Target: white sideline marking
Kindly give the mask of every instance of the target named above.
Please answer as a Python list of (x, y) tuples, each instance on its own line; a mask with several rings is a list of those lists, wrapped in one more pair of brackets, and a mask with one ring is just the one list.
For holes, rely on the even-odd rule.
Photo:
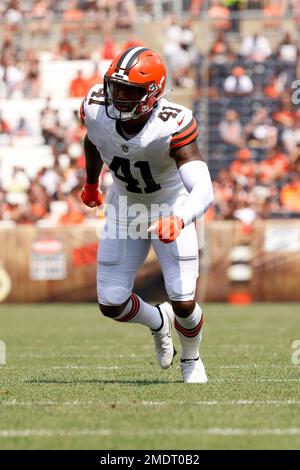
[(211, 428), (207, 430), (207, 434), (211, 435), (224, 436), (260, 436), (269, 435), (269, 436), (300, 435), (300, 428), (288, 428), (284, 429), (278, 428), (255, 429), (229, 428)]
[[(190, 402), (182, 401), (146, 401), (136, 402), (134, 406), (157, 406), (180, 405), (184, 406), (188, 405), (203, 406), (234, 406), (257, 405), (276, 405), (287, 406), (291, 405), (298, 406), (300, 405), (300, 400), (296, 400), (292, 399), (288, 400), (246, 400), (242, 399), (240, 400), (233, 400), (229, 401), (215, 400), (191, 401)], [(52, 400), (38, 401), (26, 401), (8, 400), (6, 401), (0, 401), (0, 406), (85, 406), (104, 405), (108, 406), (113, 405), (129, 405), (132, 403), (125, 401), (108, 402), (99, 400), (94, 400), (82, 401), (78, 400), (70, 401), (56, 401)]]
[[(262, 436), (267, 435), (278, 436), (282, 436), (286, 435), (291, 436), (296, 436), (300, 435), (300, 428), (260, 428), (256, 429), (236, 428), (205, 428), (195, 429), (170, 428), (166, 429), (156, 429), (145, 431), (138, 431), (138, 436), (167, 435), (173, 434), (176, 435), (189, 435), (197, 433), (197, 434), (219, 436)], [(60, 429), (53, 430), (47, 429), (21, 429), (17, 430), (11, 429), (0, 430), (0, 438), (31, 437), (63, 437), (98, 436), (107, 436), (112, 434), (112, 430), (106, 429), (96, 429), (72, 430), (68, 431)], [(117, 435), (136, 436), (136, 433), (127, 432), (118, 432)]]
[[(25, 353), (17, 354), (16, 352), (15, 356), (26, 358), (27, 357), (39, 359), (50, 358), (74, 358), (78, 359), (83, 358), (89, 358), (106, 359), (111, 358), (111, 355), (93, 354), (79, 354), (81, 355), (69, 353), (70, 354), (45, 354)], [(143, 359), (151, 357), (153, 357), (149, 355), (145, 355), (127, 354), (129, 355), (121, 354), (114, 355), (114, 358), (136, 358)]]
[(235, 364), (237, 365), (232, 365), (210, 366), (210, 368), (215, 369), (242, 369), (246, 368), (253, 369), (261, 368), (282, 369), (290, 369), (294, 368), (294, 365), (288, 365), (280, 364), (282, 365), (274, 364)]
[(258, 378), (252, 379), (250, 378), (246, 379), (230, 378), (226, 379), (222, 378), (217, 378), (209, 381), (212, 383), (224, 383), (228, 382), (245, 383), (255, 382), (262, 383), (266, 382), (270, 383), (275, 382), (273, 383), (282, 382), (300, 382), (300, 378), (292, 378), (280, 379)]
[(26, 429), (24, 430), (0, 430), (0, 438), (26, 437), (68, 437), (91, 436), (107, 436), (111, 434), (111, 430), (102, 429), (98, 430), (74, 430), (70, 431), (60, 430), (59, 429), (55, 430), (37, 429), (36, 430), (32, 429)]
[(46, 367), (44, 368), (53, 370), (68, 369), (89, 369), (94, 370), (92, 369), (103, 370), (111, 370), (126, 369), (130, 368), (132, 370), (139, 370), (143, 371), (146, 370), (142, 367), (138, 366), (133, 366), (129, 365), (125, 366), (84, 366), (72, 365), (69, 365), (65, 366), (58, 366)]
[(185, 405), (210, 406), (220, 406), (224, 405), (229, 406), (257, 405), (300, 405), (300, 400), (295, 400), (243, 400), (221, 401), (216, 400), (198, 401), (189, 401), (191, 402), (183, 401), (145, 401), (141, 402), (142, 405), (147, 406), (153, 406), (170, 405), (174, 404), (175, 405)]

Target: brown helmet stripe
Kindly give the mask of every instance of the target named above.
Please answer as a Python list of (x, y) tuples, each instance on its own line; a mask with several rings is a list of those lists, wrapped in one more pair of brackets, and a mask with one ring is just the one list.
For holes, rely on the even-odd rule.
[(130, 69), (134, 62), (137, 57), (142, 53), (150, 49), (147, 48), (143, 48), (139, 50), (134, 53), (126, 65), (125, 69)]
[(126, 56), (131, 50), (135, 49), (135, 46), (134, 46), (130, 48), (125, 50), (121, 56), (116, 66), (118, 68), (120, 67), (123, 61)]
[(140, 47), (133, 47), (128, 49), (123, 53), (118, 62), (116, 66), (116, 68), (124, 70), (130, 69), (130, 68), (134, 62), (135, 59), (143, 52), (150, 49), (139, 46)]

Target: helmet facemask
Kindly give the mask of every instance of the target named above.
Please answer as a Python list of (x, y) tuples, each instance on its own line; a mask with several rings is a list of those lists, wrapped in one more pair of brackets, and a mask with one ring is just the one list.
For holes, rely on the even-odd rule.
[(139, 118), (139, 117), (148, 113), (155, 106), (156, 102), (155, 94), (157, 96), (158, 86), (154, 83), (138, 84), (129, 82), (121, 79), (105, 76), (104, 79), (104, 89), (106, 113), (109, 118), (117, 120), (125, 121)]

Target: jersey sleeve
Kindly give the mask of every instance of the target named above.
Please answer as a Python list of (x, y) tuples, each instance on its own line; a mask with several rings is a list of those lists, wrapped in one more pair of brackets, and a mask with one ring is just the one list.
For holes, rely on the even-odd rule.
[[(80, 118), (82, 122), (86, 128), (89, 139), (94, 143), (94, 138), (97, 133), (98, 126), (101, 125), (101, 118), (105, 109), (105, 99), (102, 84), (97, 84), (92, 87), (89, 91), (87, 95), (82, 102), (80, 108)], [(99, 109), (102, 111), (99, 113)]]
[(170, 142), (170, 150), (178, 149), (192, 142), (197, 138), (198, 134), (197, 122), (193, 116), (191, 111), (185, 112), (184, 111), (178, 115), (177, 122), (178, 127), (176, 131), (172, 135)]
[(105, 99), (104, 95), (103, 86), (102, 84), (95, 84), (89, 91), (87, 95), (82, 102), (80, 108), (80, 116), (85, 126), (88, 127), (88, 123), (96, 118), (99, 110), (99, 105), (104, 107), (105, 103)]

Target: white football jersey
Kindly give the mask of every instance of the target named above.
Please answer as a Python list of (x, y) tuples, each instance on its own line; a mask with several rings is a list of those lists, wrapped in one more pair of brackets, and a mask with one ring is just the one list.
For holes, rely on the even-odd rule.
[[(98, 150), (102, 159), (110, 169), (113, 179), (113, 184), (105, 204), (112, 204), (119, 213), (118, 218), (122, 219), (126, 213), (126, 219), (135, 218), (129, 209), (134, 204), (142, 204), (151, 209), (158, 205), (164, 204), (161, 215), (165, 216), (172, 213), (175, 204), (182, 204), (186, 198), (188, 194), (183, 184), (175, 162), (169, 155), (171, 148), (179, 148), (196, 139), (198, 133), (196, 122), (190, 110), (183, 106), (169, 101), (163, 98), (158, 102), (158, 106), (154, 108), (150, 117), (140, 132), (128, 140), (117, 129), (117, 121), (108, 117), (106, 112), (102, 85), (95, 85), (89, 92), (82, 105), (81, 112), (87, 131), (88, 137)], [(150, 217), (150, 221), (158, 217), (154, 209)], [(120, 200), (126, 201), (125, 208), (120, 209)]]

